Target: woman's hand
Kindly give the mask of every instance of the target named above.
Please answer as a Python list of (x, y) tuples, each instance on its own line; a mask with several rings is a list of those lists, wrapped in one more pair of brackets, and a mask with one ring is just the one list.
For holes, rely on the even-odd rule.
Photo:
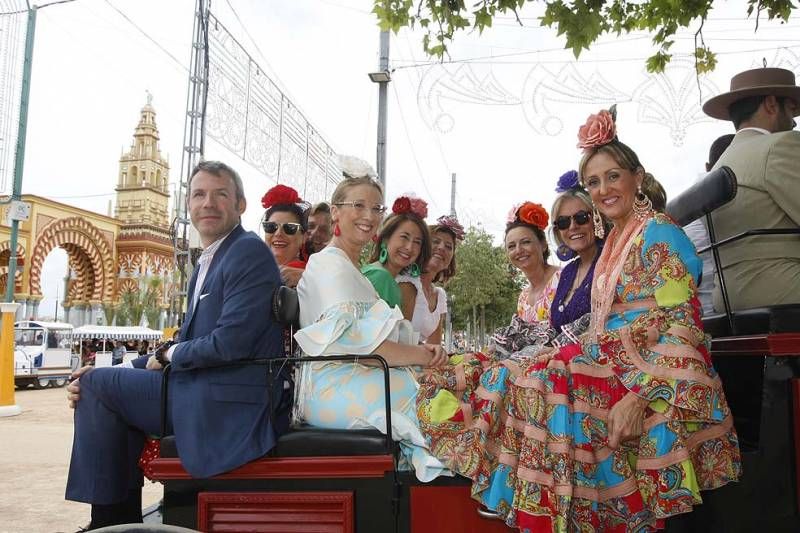
[(620, 443), (630, 438), (640, 436), (643, 431), (644, 413), (648, 404), (647, 400), (640, 397), (632, 392), (628, 392), (617, 404), (613, 406), (609, 413), (607, 424), (608, 434), (608, 444), (610, 448), (617, 449)]
[(280, 265), (279, 267), (281, 278), (285, 285), (292, 288), (296, 287), (304, 271), (304, 269), (293, 267), (289, 267), (284, 265)]
[(428, 352), (430, 360), (424, 366), (431, 367), (441, 367), (448, 363), (449, 358), (442, 346), (433, 344), (423, 344), (422, 348)]

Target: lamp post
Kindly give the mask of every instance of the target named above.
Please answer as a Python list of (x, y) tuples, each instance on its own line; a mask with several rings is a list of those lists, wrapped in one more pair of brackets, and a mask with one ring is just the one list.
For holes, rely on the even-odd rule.
[(386, 183), (386, 147), (388, 103), (387, 96), (388, 84), (391, 80), (391, 75), (389, 69), (389, 40), (390, 36), (389, 31), (380, 31), (380, 56), (379, 71), (367, 74), (371, 81), (379, 85), (378, 115), (376, 157), (376, 169), (379, 180), (385, 191)]
[(16, 150), (13, 188), (10, 202), (13, 214), (11, 217), (10, 254), (7, 272), (6, 302), (0, 304), (1, 319), (0, 324), (0, 416), (14, 416), (22, 411), (15, 403), (14, 390), (14, 320), (19, 304), (14, 303), (15, 276), (17, 268), (17, 243), (20, 221), (28, 218), (20, 212), (26, 211), (20, 199), (24, 160), (31, 73), (36, 17), (36, 7), (31, 7), (28, 2), (26, 35)]

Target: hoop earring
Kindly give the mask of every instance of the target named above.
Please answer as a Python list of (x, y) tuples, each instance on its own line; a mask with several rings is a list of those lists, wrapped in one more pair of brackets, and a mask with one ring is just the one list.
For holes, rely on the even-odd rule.
[(652, 213), (652, 201), (642, 190), (641, 184), (640, 186), (639, 184), (633, 205), (633, 210), (635, 217), (639, 220), (643, 220)]
[(337, 222), (334, 227), (334, 231), (333, 232), (334, 236), (338, 236), (337, 237), (341, 235), (341, 231), (339, 226)]
[(593, 215), (594, 233), (597, 239), (603, 239), (605, 236), (605, 231), (603, 219), (598, 210), (595, 207), (593, 210)]
[(421, 273), (419, 265), (417, 263), (413, 263), (411, 266), (410, 271), (410, 275), (415, 278), (419, 277)]
[(556, 255), (558, 259), (565, 262), (571, 260), (576, 256), (576, 252), (564, 244), (562, 244), (557, 247), (556, 251)]
[(385, 243), (382, 242), (380, 246), (380, 252), (378, 260), (380, 264), (385, 264), (388, 259), (388, 250)]

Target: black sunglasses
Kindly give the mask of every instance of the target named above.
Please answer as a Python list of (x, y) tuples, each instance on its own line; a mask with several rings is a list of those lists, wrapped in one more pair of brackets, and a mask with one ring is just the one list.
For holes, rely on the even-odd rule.
[(585, 225), (591, 220), (592, 214), (582, 209), (571, 216), (560, 216), (555, 219), (554, 224), (555, 227), (560, 230), (565, 230), (569, 228), (573, 219), (574, 219), (577, 225)]
[(281, 224), (274, 222), (268, 221), (263, 223), (263, 228), (267, 234), (272, 234), (276, 232), (281, 225), (283, 229), (283, 232), (287, 235), (292, 235), (296, 234), (299, 229), (302, 233), (302, 225), (298, 223), (285, 223)]

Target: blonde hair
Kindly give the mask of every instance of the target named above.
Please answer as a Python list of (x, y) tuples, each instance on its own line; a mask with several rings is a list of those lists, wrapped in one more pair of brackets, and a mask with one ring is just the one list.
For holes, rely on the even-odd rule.
[(557, 217), (558, 211), (566, 198), (575, 198), (581, 201), (591, 213), (595, 209), (588, 193), (584, 188), (576, 187), (567, 190), (558, 195), (552, 206), (550, 214), (550, 218), (553, 223), (551, 227), (552, 234), (555, 241), (558, 246), (567, 245), (560, 237), (560, 233), (555, 226), (555, 222)]
[(370, 185), (376, 188), (380, 194), (381, 198), (383, 198), (383, 190), (379, 182), (368, 176), (362, 176), (358, 177), (346, 177), (338, 183), (331, 197), (331, 204), (335, 205), (344, 201), (348, 190), (357, 186), (364, 185)]

